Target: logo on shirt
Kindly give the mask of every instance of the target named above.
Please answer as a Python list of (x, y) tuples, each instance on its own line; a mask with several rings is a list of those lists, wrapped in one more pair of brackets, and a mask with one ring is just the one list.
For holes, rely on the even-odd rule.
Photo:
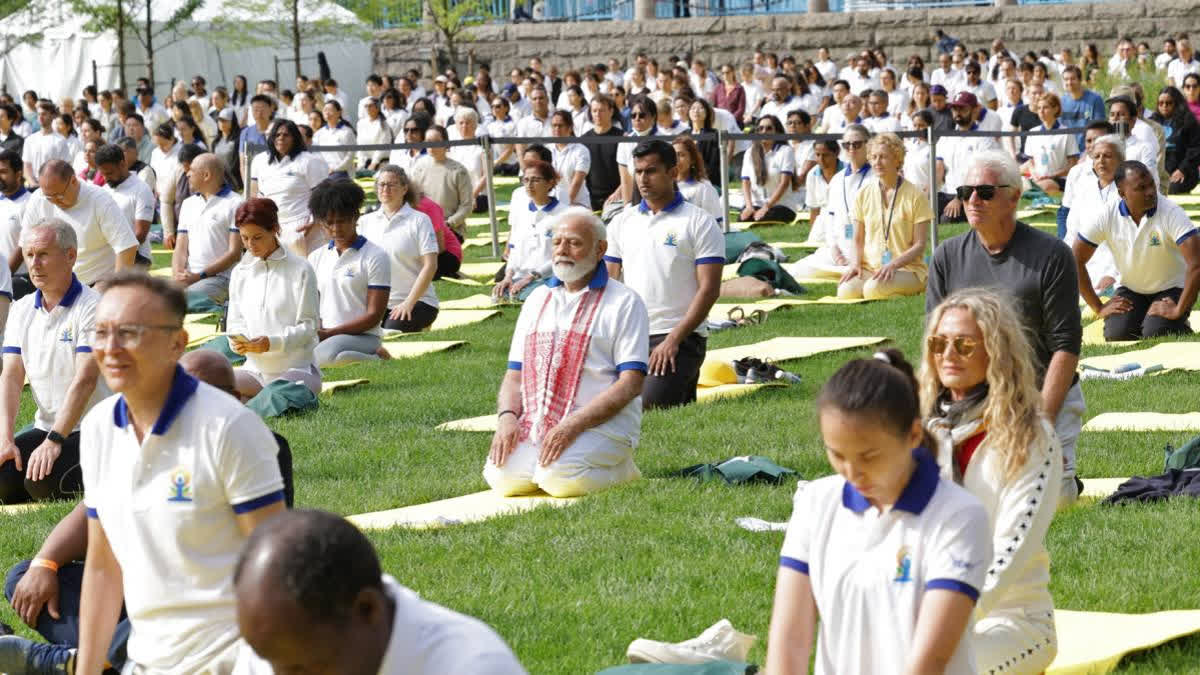
[(70, 328), (67, 328), (62, 331), (62, 333), (59, 339), (60, 342), (69, 343), (73, 342), (73, 339)]
[(899, 583), (912, 582), (911, 574), (912, 562), (911, 556), (907, 548), (902, 545), (897, 554), (897, 560), (896, 571), (894, 581)]
[(192, 475), (185, 469), (180, 467), (171, 472), (169, 477), (170, 481), (170, 495), (167, 500), (169, 502), (192, 502)]
[(349, 279), (353, 279), (355, 276), (355, 274), (352, 268), (346, 268), (344, 276)]
[(1159, 247), (1162, 245), (1160, 237), (1156, 233), (1151, 235), (1149, 242), (1149, 247)]
[(678, 238), (676, 232), (668, 232), (664, 241), (664, 245), (674, 247), (678, 247)]

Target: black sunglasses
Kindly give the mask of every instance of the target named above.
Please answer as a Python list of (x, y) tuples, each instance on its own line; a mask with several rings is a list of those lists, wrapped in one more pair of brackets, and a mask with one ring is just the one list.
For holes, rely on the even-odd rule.
[(634, 112), (629, 116), (633, 119), (639, 119), (646, 118), (650, 117), (648, 113), (638, 112)]
[(956, 192), (958, 199), (965, 202), (970, 199), (972, 193), (977, 193), (980, 199), (984, 201), (989, 201), (995, 198), (998, 188), (1007, 187), (1011, 187), (1008, 185), (962, 185), (957, 188)]

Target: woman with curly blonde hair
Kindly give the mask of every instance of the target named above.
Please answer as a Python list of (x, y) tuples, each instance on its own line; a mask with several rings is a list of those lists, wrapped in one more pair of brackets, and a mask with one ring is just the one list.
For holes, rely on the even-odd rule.
[(966, 289), (950, 295), (930, 313), (919, 381), (925, 426), (934, 440), (942, 477), (958, 482), (984, 504), (992, 527), (993, 555), (977, 605), (973, 640), (979, 672), (1040, 673), (1051, 663), (1057, 651), (1052, 599), (1049, 592), (1049, 559), (1044, 540), (1055, 511), (1062, 470), (1061, 449), (1052, 427), (1041, 410), (1031, 344), (1025, 334), (1013, 299), (991, 289)]

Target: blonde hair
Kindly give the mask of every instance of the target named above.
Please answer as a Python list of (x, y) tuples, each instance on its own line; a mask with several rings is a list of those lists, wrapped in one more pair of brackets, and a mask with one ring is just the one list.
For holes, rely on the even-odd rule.
[(905, 158), (906, 152), (904, 144), (896, 134), (889, 132), (884, 132), (871, 137), (866, 146), (868, 157), (876, 150), (886, 151), (897, 159), (898, 163), (902, 166)]
[[(1013, 478), (1029, 460), (1031, 451), (1045, 453), (1051, 441), (1044, 428), (1040, 394), (1036, 382), (1033, 347), (1018, 316), (1015, 299), (997, 290), (974, 288), (958, 291), (943, 300), (929, 315), (925, 336), (933, 335), (942, 318), (948, 311), (958, 309), (966, 310), (978, 325), (989, 360), (985, 377), (990, 391), (981, 404), (981, 416), (986, 426), (990, 446), (1003, 457), (1006, 477)], [(938, 398), (946, 390), (940, 381), (934, 358), (926, 343), (923, 348), (919, 381), (923, 416), (928, 419), (939, 415)]]

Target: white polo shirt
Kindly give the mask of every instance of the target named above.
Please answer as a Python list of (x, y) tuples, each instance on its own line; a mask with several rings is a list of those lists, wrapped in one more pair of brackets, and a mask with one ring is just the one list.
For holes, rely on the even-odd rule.
[[(0, 252), (4, 257), (6, 261), (12, 260), (15, 253), (19, 248), (19, 242), (22, 216), (25, 206), (31, 198), (32, 194), (22, 186), (17, 191), (11, 198), (0, 194)], [(23, 261), (17, 272), (19, 274), (27, 274), (27, 267)]]
[[(1080, 151), (1074, 134), (1029, 136), (1026, 140), (1024, 153), (1033, 159), (1036, 176), (1055, 174), (1063, 169), (1071, 157), (1079, 157)], [(1031, 131), (1045, 131), (1044, 125), (1038, 125)], [(1052, 129), (1061, 129), (1061, 123), (1056, 121)]]
[(1080, 225), (1078, 237), (1094, 247), (1107, 242), (1120, 275), (1121, 285), (1139, 294), (1152, 294), (1172, 288), (1183, 287), (1186, 267), (1178, 245), (1198, 233), (1184, 209), (1165, 197), (1159, 194), (1156, 208), (1144, 214), (1141, 225), (1135, 224), (1123, 199), (1113, 199), (1100, 217), (1087, 220)]
[[(940, 479), (937, 464), (924, 450), (914, 452), (919, 463), (903, 493), (891, 509), (882, 513), (840, 475), (831, 476), (808, 483), (797, 495), (781, 553), (781, 566), (809, 576), (820, 620), (815, 673), (891, 673), (908, 660), (924, 595), (929, 590), (946, 590), (961, 593), (976, 601), (992, 558), (991, 531), (987, 513), (979, 500), (954, 483)], [(969, 622), (944, 672), (964, 675), (976, 673)]]
[[(352, 245), (339, 254), (332, 241), (309, 254), (308, 261), (316, 275), (320, 301), (320, 319), (322, 328), (337, 326), (360, 317), (367, 312), (367, 294), (369, 290), (391, 291), (391, 268), (387, 253), (360, 234)], [(382, 331), (381, 325), (376, 324), (362, 334), (380, 335)]]
[(834, 174), (833, 178), (826, 180), (819, 164), (813, 167), (806, 176), (805, 200), (804, 209), (819, 209), (823, 211), (828, 202), (829, 188), (836, 176), (842, 173), (843, 168), (841, 162), (838, 162), (838, 169)]
[[(472, 190), (486, 171), (484, 152), (482, 146), (464, 145), (451, 147), (448, 152), (449, 157), (463, 165), (470, 175)], [(480, 194), (486, 195), (486, 191)]]
[[(225, 185), (213, 196), (207, 199), (200, 193), (193, 194), (184, 201), (181, 207), (177, 233), (188, 235), (188, 249), (187, 270), (192, 273), (199, 273), (216, 260), (229, 252), (229, 235), (238, 233), (234, 218), (237, 208), (245, 201), (241, 195), (233, 191), (229, 185)], [(232, 266), (216, 276), (229, 279)]]
[[(649, 313), (651, 335), (668, 334), (684, 317), (699, 288), (695, 266), (709, 264), (723, 265), (725, 260), (724, 236), (710, 215), (698, 207), (686, 202), (678, 191), (674, 199), (656, 215), (645, 202), (625, 208), (613, 221), (608, 230), (608, 246), (605, 261), (622, 265), (622, 274), (626, 285), (640, 295)], [(701, 335), (707, 335), (706, 323), (702, 322), (696, 331)]]
[(227, 321), (227, 331), (232, 334), (242, 334), (251, 339), (264, 336), (269, 338), (269, 352), (247, 354), (246, 367), (264, 375), (278, 375), (290, 369), (307, 369), (315, 363), (314, 350), (318, 342), (316, 330), (319, 320), (319, 300), (315, 274), (307, 261), (281, 245), (264, 260), (247, 252), (231, 272)]
[[(584, 407), (616, 382), (621, 372), (628, 370), (648, 371), (649, 349), (649, 326), (646, 306), (636, 293), (620, 282), (609, 278), (605, 266), (600, 263), (587, 289), (604, 289), (591, 326), (591, 338), (574, 401), (568, 415)], [(521, 371), (524, 365), (535, 357), (526, 339), (533, 333), (541, 334), (543, 341), (551, 341), (555, 334), (569, 330), (585, 292), (569, 292), (560, 280), (552, 277), (546, 285), (535, 289), (525, 301), (514, 331), (508, 358), (508, 369)], [(621, 443), (636, 447), (640, 436), (642, 405), (639, 395), (628, 403), (612, 418), (589, 430)]]
[(686, 201), (699, 207), (713, 217), (719, 227), (722, 227), (725, 221), (721, 199), (712, 183), (707, 180), (681, 180), (677, 182), (677, 187)]
[(796, 171), (794, 150), (787, 144), (777, 144), (764, 153), (765, 165), (767, 175), (765, 183), (759, 183), (754, 170), (753, 149), (745, 153), (741, 170), (741, 178), (750, 182), (753, 206), (758, 207), (764, 206), (777, 189), (782, 181), (789, 181), (788, 186), (777, 204), (797, 212), (801, 207), (801, 201), (790, 183)]
[[(616, 159), (618, 166), (625, 166), (632, 178), (634, 173), (633, 160), (633, 152), (639, 143), (634, 142), (620, 143), (617, 146)], [(655, 136), (660, 135), (660, 131), (657, 125), (653, 125), (645, 132), (638, 132), (636, 129), (626, 133), (626, 137), (638, 137)]]
[(330, 175), (330, 168), (319, 155), (302, 150), (295, 157), (283, 156), (277, 161), (271, 163), (269, 153), (259, 153), (252, 161), (250, 170), (251, 180), (257, 181), (257, 191), (259, 196), (268, 198), (275, 202), (279, 210), (278, 216), (282, 228), (286, 230), (288, 224), (306, 224), (309, 218), (308, 201), (312, 189)]
[(520, 118), (516, 124), (516, 136), (529, 138), (546, 137), (552, 136), (551, 129), (551, 117), (548, 111), (546, 119), (538, 119), (535, 115), (531, 113)]
[(25, 137), (22, 148), (22, 161), (31, 165), (34, 177), (38, 178), (41, 167), (48, 161), (58, 159), (69, 162), (73, 159), (65, 139), (53, 132), (49, 134), (38, 132)]
[[(943, 158), (946, 163), (946, 172), (943, 184), (942, 191), (948, 193), (954, 193), (957, 187), (963, 184), (967, 172), (970, 168), (973, 158), (984, 150), (999, 149), (998, 139), (987, 137), (945, 137), (938, 140), (936, 150), (937, 156)], [(978, 131), (978, 124), (973, 124), (969, 131)]]
[[(343, 118), (337, 127), (324, 126), (314, 133), (312, 146), (347, 146), (355, 144), (356, 140), (355, 130)], [(320, 155), (326, 167), (326, 175), (333, 171), (353, 171), (354, 153), (348, 150), (338, 150), (336, 151), (323, 151)]]
[[(358, 222), (359, 233), (386, 253), (390, 260), (391, 278), (388, 305), (393, 308), (405, 302), (423, 267), (422, 256), (431, 253), (438, 254), (437, 240), (430, 217), (413, 209), (406, 203), (396, 212), (389, 216), (382, 207), (361, 217)], [(438, 307), (438, 301), (432, 282), (418, 301), (433, 307)]]
[(551, 197), (548, 203), (539, 209), (532, 200), (524, 199), (525, 208), (516, 208), (515, 199), (509, 214), (509, 223), (511, 227), (509, 242), (508, 269), (512, 271), (512, 278), (515, 282), (535, 273), (544, 279), (552, 276), (553, 258), (553, 227), (559, 216), (571, 206), (555, 197)]
[(877, 117), (872, 116), (863, 118), (863, 125), (875, 134), (888, 132), (897, 133), (902, 130), (900, 122), (897, 118), (887, 114)]
[(47, 201), (41, 193), (35, 194), (26, 205), (22, 218), (22, 230), (30, 228), (47, 218), (59, 218), (72, 225), (76, 232), (79, 246), (74, 271), (84, 284), (90, 285), (115, 270), (117, 253), (137, 247), (138, 243), (131, 223), (108, 190), (83, 181), (78, 181), (79, 195), (76, 204), (69, 209), (63, 210)]
[(993, 111), (985, 107), (979, 108), (979, 118), (977, 122), (981, 131), (1001, 131), (1003, 126), (1003, 120), (997, 111)]
[[(135, 174), (131, 173), (118, 185), (114, 187), (112, 183), (106, 183), (105, 188), (110, 190), (115, 200), (132, 225), (137, 220), (143, 220), (149, 223), (153, 221), (157, 200), (151, 187)], [(148, 260), (152, 259), (152, 251), (150, 239), (147, 232), (147, 238), (139, 244), (138, 253)]]
[(153, 672), (200, 673), (216, 657), (239, 641), (232, 571), (246, 539), (238, 528), (235, 517), (284, 500), (275, 438), (258, 416), (229, 395), (190, 376), (177, 366), (173, 382), (157, 421), (139, 444), (123, 395), (106, 398), (83, 418), (80, 446), (90, 448), (81, 457), (87, 515), (100, 523), (123, 574), (125, 607), (132, 626), (127, 655), (133, 662)]
[(576, 143), (572, 143), (562, 147), (557, 144), (552, 144), (550, 148), (552, 155), (552, 164), (559, 176), (557, 191), (559, 200), (564, 202), (568, 202), (570, 184), (577, 172), (585, 173), (585, 179), (571, 205), (580, 206), (591, 211), (590, 193), (587, 186), (586, 177), (591, 167), (591, 155), (586, 146)]
[[(488, 122), (484, 126), (482, 135), (487, 135), (496, 138), (514, 137), (517, 136), (517, 123), (515, 118), (511, 116), (504, 120), (494, 119)], [(493, 160), (498, 161), (503, 154), (508, 149), (508, 145), (493, 144)], [(505, 160), (507, 164), (517, 164), (519, 159), (514, 155)]]
[(875, 175), (867, 163), (855, 171), (848, 163), (843, 170), (838, 172), (829, 183), (825, 208), (822, 213), (825, 242), (827, 246), (835, 247), (851, 262), (856, 255), (856, 248), (853, 241), (853, 229), (851, 215), (851, 210), (859, 191), (866, 182)]

